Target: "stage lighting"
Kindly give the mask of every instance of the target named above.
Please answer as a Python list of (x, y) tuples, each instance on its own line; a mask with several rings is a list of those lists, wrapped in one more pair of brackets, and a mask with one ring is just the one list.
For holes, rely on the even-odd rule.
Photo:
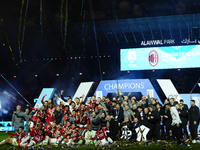
[(61, 61), (61, 58), (60, 59)]
[(93, 58), (93, 56), (90, 57)]
[(82, 73), (79, 73), (79, 75), (82, 75)]
[(53, 60), (53, 58), (50, 59)]
[(152, 70), (152, 72), (155, 72), (155, 70)]
[(85, 58), (84, 56), (83, 58)]
[(73, 59), (73, 57), (70, 58)]
[(77, 57), (74, 58), (77, 59)]
[(130, 73), (130, 71), (127, 71), (127, 73)]
[(104, 56), (105, 58), (105, 55)]
[(49, 60), (49, 58), (46, 59)]
[(16, 78), (16, 76), (13, 77)]
[(23, 60), (26, 61), (26, 59)]
[(110, 55), (107, 56), (110, 57)]
[(101, 56), (98, 57), (101, 58)]
[(57, 58), (54, 59), (57, 60)]
[(181, 69), (178, 69), (179, 72)]
[(105, 72), (102, 73), (105, 74)]
[(38, 75), (35, 75), (36, 78)]
[(59, 76), (59, 74), (56, 74), (56, 76)]
[(79, 59), (81, 58), (80, 56)]

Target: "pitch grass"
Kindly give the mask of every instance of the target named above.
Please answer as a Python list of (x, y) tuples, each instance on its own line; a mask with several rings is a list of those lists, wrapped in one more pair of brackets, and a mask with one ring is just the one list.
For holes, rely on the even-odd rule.
[[(177, 147), (176, 144), (173, 144), (169, 147), (167, 147), (161, 144), (153, 144), (149, 145), (144, 145), (126, 146), (120, 147), (119, 145), (114, 148), (113, 149), (114, 150), (147, 150), (148, 149), (153, 150), (184, 150), (200, 150), (200, 145), (198, 144), (189, 144), (192, 146), (189, 146)], [(111, 148), (106, 147), (104, 148), (93, 146), (78, 146), (80, 147), (65, 148), (57, 147), (37, 148), (37, 150), (41, 149), (46, 150), (65, 150), (63, 149), (70, 150), (102, 150), (111, 149)], [(10, 145), (0, 145), (0, 150), (13, 150), (24, 149), (22, 148), (16, 148)], [(0, 132), (0, 141), (1, 141), (5, 139), (11, 135), (4, 133), (6, 132)]]

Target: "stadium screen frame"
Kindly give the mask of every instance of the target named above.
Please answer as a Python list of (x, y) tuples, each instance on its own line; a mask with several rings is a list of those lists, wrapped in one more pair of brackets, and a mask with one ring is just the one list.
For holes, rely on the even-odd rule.
[(172, 69), (191, 68), (195, 68), (199, 67), (200, 61), (200, 45), (186, 45), (182, 46), (170, 46), (154, 47), (136, 48), (120, 49), (120, 70), (122, 71), (141, 70), (145, 70), (166, 69)]

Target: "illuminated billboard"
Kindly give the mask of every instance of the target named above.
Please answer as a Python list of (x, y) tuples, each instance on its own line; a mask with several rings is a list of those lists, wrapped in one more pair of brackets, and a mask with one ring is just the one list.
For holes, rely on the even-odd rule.
[(121, 49), (120, 54), (121, 67), (121, 71), (140, 70), (144, 70), (165, 69), (186, 68), (193, 68), (200, 67), (200, 45), (189, 45), (185, 46), (175, 46), (157, 47), (143, 48), (139, 48)]

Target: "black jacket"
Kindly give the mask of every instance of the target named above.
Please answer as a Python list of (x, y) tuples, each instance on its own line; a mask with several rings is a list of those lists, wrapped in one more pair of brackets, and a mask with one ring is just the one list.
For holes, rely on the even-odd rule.
[[(168, 111), (164, 105), (162, 109), (163, 109), (163, 125), (167, 127), (170, 127), (171, 126), (172, 120), (171, 115), (169, 109)], [(169, 118), (165, 118), (164, 116), (165, 115)]]
[(131, 109), (133, 112), (135, 117), (139, 119), (137, 120), (140, 120), (140, 114), (136, 108), (136, 110), (132, 109)]
[(62, 95), (61, 94), (61, 99), (65, 102), (69, 101), (68, 100), (63, 98), (65, 97)]
[(191, 106), (188, 112), (188, 120), (191, 121), (196, 121), (198, 124), (199, 118), (199, 108), (195, 105), (196, 106)]
[[(123, 110), (120, 106), (118, 117), (118, 119), (117, 117), (118, 122), (122, 123), (124, 120), (124, 115)], [(112, 115), (113, 113), (114, 119), (117, 115), (117, 111), (118, 110), (114, 109)]]
[(141, 124), (139, 121), (137, 123), (133, 122), (133, 128), (134, 130), (142, 125)]
[(187, 125), (188, 118), (188, 114), (187, 107), (183, 107), (182, 109), (178, 109), (179, 115), (183, 125)]
[(105, 103), (106, 108), (107, 106), (108, 111), (107, 111), (109, 115), (112, 115), (113, 110), (113, 106), (109, 104)]
[(143, 112), (143, 116), (139, 122), (142, 124), (140, 125), (143, 125), (147, 127), (149, 127), (149, 120), (148, 119), (149, 115), (144, 113)]
[(103, 127), (107, 127), (107, 123), (106, 125), (107, 122), (108, 121), (104, 119), (106, 118), (101, 118), (99, 121), (100, 125)]
[(53, 113), (55, 113), (56, 123), (57, 124), (61, 123), (63, 116), (63, 112), (61, 111), (54, 110), (56, 111)]
[(123, 126), (127, 126), (129, 130), (132, 130), (133, 126), (132, 122), (130, 121), (126, 122), (122, 122), (121, 125), (121, 129)]
[[(150, 117), (149, 122), (150, 124), (155, 125), (161, 124), (160, 123), (160, 118), (157, 108), (156, 110), (151, 112), (151, 114), (149, 114), (149, 119)], [(154, 118), (151, 118), (152, 117)]]

